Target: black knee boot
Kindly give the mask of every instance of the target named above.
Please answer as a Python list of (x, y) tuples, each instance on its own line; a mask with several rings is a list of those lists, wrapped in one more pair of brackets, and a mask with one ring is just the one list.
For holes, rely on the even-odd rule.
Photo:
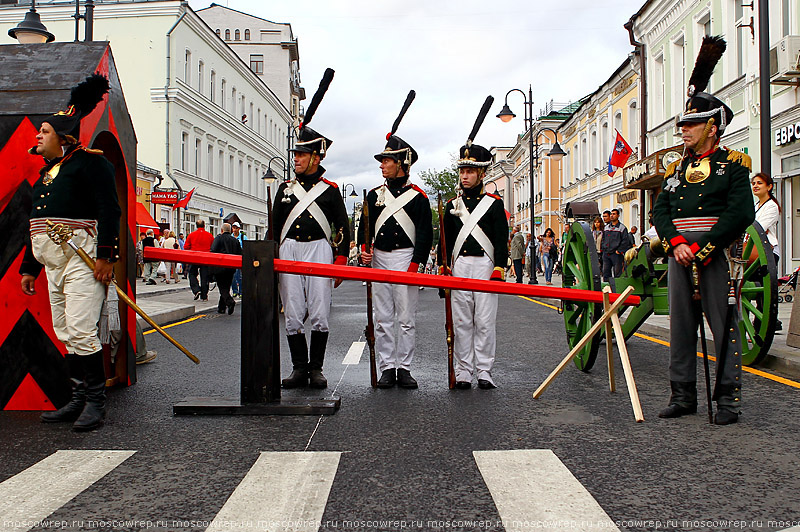
[(74, 422), (79, 416), (83, 410), (86, 400), (86, 389), (84, 379), (84, 371), (78, 355), (71, 353), (67, 353), (66, 357), (72, 390), (72, 396), (70, 401), (63, 407), (55, 411), (42, 413), (40, 417), (41, 421), (46, 423), (65, 422)]
[(308, 383), (308, 349), (304, 332), (292, 335), (287, 335), (293, 367), (293, 371), (288, 378), (282, 380), (282, 387), (287, 389), (292, 388), (305, 387)]
[(87, 356), (78, 357), (84, 368), (86, 388), (86, 404), (81, 414), (72, 426), (74, 431), (87, 431), (95, 429), (102, 425), (105, 417), (105, 384), (106, 380), (102, 350)]
[(310, 361), (309, 365), (310, 375), (310, 387), (323, 389), (327, 387), (327, 381), (322, 372), (323, 364), (329, 332), (312, 331), (310, 345)]
[(696, 382), (685, 382), (671, 381), (671, 386), (672, 394), (668, 406), (657, 415), (661, 418), (675, 418), (690, 414), (695, 414), (697, 411), (697, 391)]

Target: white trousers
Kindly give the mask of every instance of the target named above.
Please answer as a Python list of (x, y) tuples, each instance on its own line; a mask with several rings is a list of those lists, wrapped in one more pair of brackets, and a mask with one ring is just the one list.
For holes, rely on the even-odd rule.
[[(297, 275), (293, 274), (279, 274), (279, 289), (283, 305), (287, 334), (292, 335), (304, 332), (304, 319), (307, 312), (311, 325), (311, 331), (327, 332), (331, 303), (332, 284), (333, 280), (328, 278)], [(287, 238), (280, 246), (279, 254), (281, 259), (285, 260), (332, 264), (333, 260), (333, 253), (330, 243), (325, 239), (308, 242), (299, 242)]]
[[(57, 245), (45, 234), (32, 235), (32, 250), (36, 259), (45, 266), (54, 330), (57, 337), (66, 347), (68, 352), (83, 356), (89, 355), (102, 349), (98, 334), (98, 322), (106, 292), (106, 285), (94, 279), (93, 271), (67, 244)], [(84, 229), (77, 229), (72, 240), (92, 258), (96, 253), (96, 238), (90, 235)]]
[[(375, 325), (375, 343), (380, 371), (396, 368), (410, 369), (415, 349), (415, 315), (417, 306), (419, 289), (415, 286), (411, 286), (380, 283), (373, 283), (373, 313)], [(413, 248), (405, 248), (388, 252), (375, 249), (372, 264), (374, 268), (407, 272), (413, 256)]]
[[(495, 358), (496, 338), (496, 318), (498, 303), (498, 294), (452, 290), (451, 295), (451, 302), (454, 326), (454, 368), (457, 381), (471, 382), (474, 374), (477, 370), (477, 378), (486, 380), (494, 384), (491, 373)], [(480, 257), (472, 256), (461, 256), (456, 259), (453, 269), (453, 276), (489, 280), (494, 267), (492, 260), (485, 255)]]

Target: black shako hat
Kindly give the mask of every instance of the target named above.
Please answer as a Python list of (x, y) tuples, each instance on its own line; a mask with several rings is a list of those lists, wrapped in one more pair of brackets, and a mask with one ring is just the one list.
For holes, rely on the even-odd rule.
[(726, 43), (721, 36), (704, 36), (689, 83), (687, 91), (687, 99), (684, 111), (678, 118), (677, 127), (689, 123), (707, 123), (711, 118), (717, 127), (720, 137), (733, 117), (735, 113), (723, 102), (709, 93), (703, 92), (706, 88), (716, 65), (726, 49)]
[(416, 94), (414, 90), (410, 90), (398, 116), (393, 123), (391, 131), (386, 136), (387, 143), (382, 153), (374, 155), (375, 160), (380, 161), (384, 158), (390, 158), (401, 164), (406, 171), (418, 160), (418, 155), (412, 146), (395, 134), (404, 116), (414, 99)]
[(50, 124), (58, 135), (65, 138), (71, 137), (76, 143), (80, 136), (80, 125), (81, 119), (93, 111), (109, 90), (109, 83), (107, 78), (99, 74), (93, 74), (71, 89), (71, 94), (66, 110), (57, 112), (41, 121)]
[(299, 127), (295, 146), (291, 151), (296, 152), (318, 154), (320, 159), (324, 159), (327, 151), (333, 141), (309, 127), (308, 127), (334, 76), (334, 69), (327, 68), (306, 112), (304, 118)]
[(492, 156), (489, 150), (479, 145), (473, 144), (473, 141), (483, 122), (494, 100), (493, 96), (488, 96), (485, 101), (474, 124), (473, 128), (468, 137), (467, 143), (459, 149), (459, 158), (457, 162), (457, 167), (460, 168), (470, 167), (485, 168), (491, 164), (492, 160)]

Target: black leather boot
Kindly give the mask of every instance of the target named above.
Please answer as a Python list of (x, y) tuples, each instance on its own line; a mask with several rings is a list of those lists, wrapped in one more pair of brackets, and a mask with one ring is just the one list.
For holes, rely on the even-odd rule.
[(312, 388), (322, 389), (327, 388), (327, 381), (322, 372), (323, 364), (329, 332), (311, 331), (309, 354), (310, 359), (309, 364), (310, 382), (309, 386)]
[(409, 370), (401, 368), (397, 368), (397, 383), (399, 387), (409, 389), (414, 389), (418, 388), (418, 384), (416, 380), (411, 375)]
[(396, 369), (392, 368), (383, 371), (377, 385), (378, 388), (385, 389), (393, 388), (396, 383)]
[(671, 381), (672, 394), (668, 406), (657, 415), (661, 418), (676, 418), (684, 415), (695, 414), (697, 411), (697, 393), (696, 382), (685, 382)]
[(77, 355), (73, 353), (67, 353), (66, 357), (72, 390), (72, 396), (70, 401), (65, 406), (55, 411), (41, 413), (40, 420), (45, 423), (68, 422), (74, 422), (80, 415), (84, 408), (86, 400), (86, 391), (83, 368)]
[(86, 403), (82, 412), (73, 425), (73, 431), (88, 431), (99, 427), (103, 424), (105, 416), (105, 384), (106, 380), (102, 350), (87, 356), (79, 356), (85, 374), (86, 392)]
[(282, 380), (282, 387), (287, 389), (296, 388), (305, 388), (308, 384), (308, 349), (304, 332), (292, 335), (287, 335), (287, 338), (290, 350), (293, 367), (293, 371), (288, 378)]

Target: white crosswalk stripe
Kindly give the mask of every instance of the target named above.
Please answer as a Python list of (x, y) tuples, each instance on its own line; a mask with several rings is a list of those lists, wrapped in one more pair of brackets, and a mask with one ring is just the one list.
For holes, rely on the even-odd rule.
[(218, 532), (232, 530), (314, 532), (318, 530), (337, 469), (341, 452), (263, 452), (218, 513), (207, 532)]
[(354, 341), (345, 356), (342, 362), (343, 365), (357, 365), (360, 361), (363, 352), (367, 342), (358, 341)]
[(22, 532), (30, 529), (111, 471), (137, 451), (95, 450), (60, 450), (0, 484), (0, 532)]
[(551, 450), (513, 450), (509, 451), (475, 451), (473, 455), (486, 484), (491, 494), (507, 532), (538, 531), (548, 531), (619, 530), (614, 523), (591, 495)]

